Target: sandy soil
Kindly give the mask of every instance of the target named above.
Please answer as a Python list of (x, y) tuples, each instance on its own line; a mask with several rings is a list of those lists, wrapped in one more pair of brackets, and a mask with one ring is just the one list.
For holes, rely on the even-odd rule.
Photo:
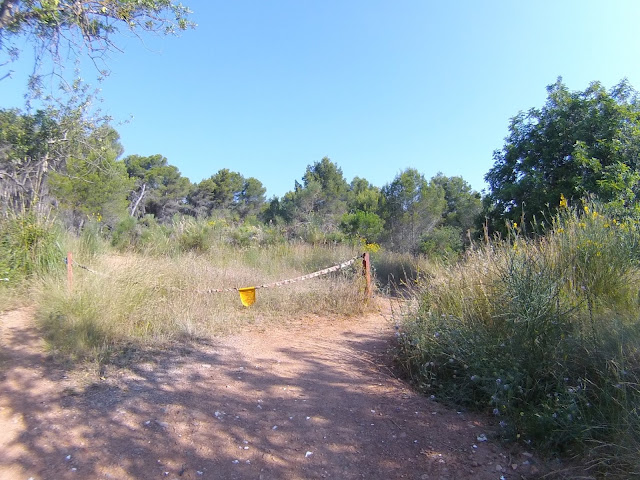
[(168, 350), (137, 352), (134, 359), (123, 359), (123, 366), (109, 365), (100, 374), (65, 370), (47, 357), (29, 307), (0, 315), (0, 479), (323, 479), (469, 479), (486, 480), (539, 478), (542, 466), (529, 452), (511, 453), (492, 440), (492, 429), (483, 417), (448, 409), (413, 392), (409, 386), (395, 376), (388, 356), (395, 334), (386, 303), (379, 312), (359, 318), (311, 318), (277, 327), (255, 327), (238, 335), (217, 340), (176, 345)]

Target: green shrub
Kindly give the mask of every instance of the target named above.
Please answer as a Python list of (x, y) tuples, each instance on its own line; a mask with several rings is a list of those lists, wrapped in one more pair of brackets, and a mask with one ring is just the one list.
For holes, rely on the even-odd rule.
[(451, 226), (440, 226), (421, 237), (418, 247), (419, 253), (433, 257), (455, 260), (463, 250), (464, 246), (462, 239), (462, 232), (460, 228)]
[(120, 250), (124, 250), (134, 248), (138, 243), (141, 233), (141, 229), (134, 217), (127, 216), (118, 223), (115, 227), (112, 234), (112, 245)]
[(229, 229), (228, 237), (232, 245), (238, 247), (243, 248), (260, 244), (262, 240), (262, 231), (260, 227), (244, 224)]
[(59, 245), (60, 234), (51, 219), (39, 216), (34, 212), (24, 212), (20, 213), (13, 213), (4, 218), (0, 219), (0, 276), (3, 280), (0, 284), (7, 286), (14, 286), (23, 280), (32, 276), (45, 274), (56, 269), (62, 268), (64, 256)]
[(209, 250), (212, 244), (211, 227), (204, 221), (200, 221), (186, 217), (177, 217), (172, 224), (171, 240), (175, 241), (176, 245), (180, 252), (198, 252), (202, 253)]
[(459, 265), (437, 270), (421, 281), (417, 306), (405, 318), (399, 340), (398, 361), (419, 388), (441, 400), (493, 413), (504, 438), (528, 442), (554, 453), (580, 453), (607, 475), (624, 472), (623, 477), (639, 470), (640, 434), (637, 407), (640, 401), (640, 322), (638, 252), (639, 231), (636, 224), (615, 221), (587, 206), (583, 212), (562, 209), (545, 237), (529, 240), (522, 238), (517, 224), (510, 227), (510, 239), (470, 250)]

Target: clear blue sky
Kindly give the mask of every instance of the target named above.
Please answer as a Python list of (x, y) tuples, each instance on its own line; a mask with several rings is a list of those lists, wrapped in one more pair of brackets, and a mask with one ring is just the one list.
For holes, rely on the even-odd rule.
[[(285, 194), (301, 178), (307, 166), (326, 156), (339, 165), (348, 181), (358, 175), (381, 187), (407, 167), (415, 167), (428, 178), (440, 171), (449, 176), (460, 175), (478, 191), (486, 188), (483, 177), (493, 164), (492, 152), (502, 146), (510, 118), (522, 110), (543, 106), (547, 87), (560, 75), (571, 90), (583, 90), (595, 79), (610, 88), (625, 77), (640, 90), (640, 37), (638, 33), (640, 2), (572, 0), (501, 1), (353, 0), (182, 0), (193, 9), (197, 30), (184, 32), (179, 38), (144, 37), (144, 44), (131, 36), (118, 39), (124, 54), (113, 54), (109, 63), (112, 73), (102, 86), (103, 109), (118, 121), (134, 116), (132, 123), (117, 126), (126, 154), (161, 154), (195, 183), (224, 167), (261, 180), (269, 196)], [(28, 64), (16, 64), (14, 78), (0, 82), (0, 108), (21, 106)], [(89, 80), (95, 72), (86, 67), (82, 74)]]

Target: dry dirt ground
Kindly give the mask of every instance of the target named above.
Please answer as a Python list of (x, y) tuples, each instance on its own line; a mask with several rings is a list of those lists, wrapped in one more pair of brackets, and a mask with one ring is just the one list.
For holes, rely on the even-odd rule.
[(486, 480), (539, 478), (543, 467), (527, 452), (511, 453), (491, 439), (492, 427), (481, 417), (449, 409), (413, 392), (409, 386), (393, 374), (388, 353), (395, 336), (386, 305), (378, 312), (359, 318), (311, 318), (276, 327), (254, 327), (238, 335), (204, 342), (185, 343), (159, 352), (139, 352), (123, 366), (109, 365), (100, 374), (66, 370), (47, 357), (30, 308), (8, 311), (0, 316), (0, 479), (20, 480), (69, 479), (397, 479), (469, 479)]

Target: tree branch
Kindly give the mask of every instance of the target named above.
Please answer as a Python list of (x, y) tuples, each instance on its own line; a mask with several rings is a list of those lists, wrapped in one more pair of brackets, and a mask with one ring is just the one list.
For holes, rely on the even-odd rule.
[(131, 212), (131, 217), (134, 217), (138, 206), (143, 197), (145, 193), (146, 188), (146, 184), (147, 183), (143, 184), (141, 193), (137, 200), (133, 206)]

